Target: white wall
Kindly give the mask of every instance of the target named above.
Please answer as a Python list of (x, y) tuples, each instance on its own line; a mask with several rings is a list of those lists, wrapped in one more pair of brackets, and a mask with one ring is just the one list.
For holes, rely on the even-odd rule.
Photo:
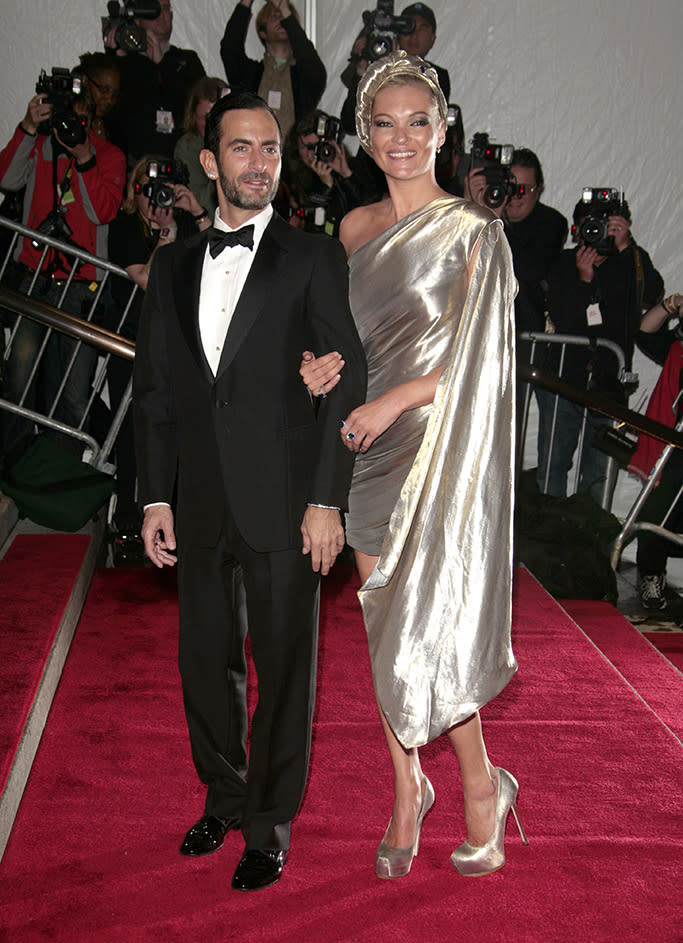
[[(670, 290), (683, 287), (683, 249), (679, 224), (683, 167), (681, 152), (681, 116), (683, 5), (679, 0), (572, 0), (512, 0), (504, 5), (486, 0), (480, 4), (433, 0), (440, 31), (431, 58), (451, 71), (452, 99), (462, 106), (468, 139), (476, 130), (488, 130), (497, 141), (529, 146), (541, 156), (546, 178), (546, 200), (569, 216), (583, 185), (610, 185), (624, 188), (634, 216), (634, 235), (653, 257)], [(7, 140), (24, 111), (41, 67), (74, 65), (81, 52), (100, 49), (100, 18), (106, 11), (106, 0), (33, 0), (28, 4), (0, 0), (0, 35), (3, 39), (0, 67), (0, 141)], [(328, 67), (328, 87), (322, 103), (329, 110), (339, 110), (345, 91), (339, 79), (364, 9), (373, 8), (370, 0), (317, 0), (317, 46)], [(174, 42), (197, 50), (209, 74), (223, 75), (218, 43), (233, 3), (222, 0), (175, 0)], [(261, 48), (251, 28), (250, 48), (257, 57)]]

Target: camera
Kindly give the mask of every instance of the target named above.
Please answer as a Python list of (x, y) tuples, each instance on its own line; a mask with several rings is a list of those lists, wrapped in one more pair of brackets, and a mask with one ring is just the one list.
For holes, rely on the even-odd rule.
[(74, 100), (81, 92), (81, 77), (73, 74), (67, 69), (54, 67), (49, 74), (43, 69), (36, 84), (36, 93), (40, 94), (44, 103), (52, 105), (51, 116), (40, 124), (38, 129), (41, 134), (49, 134), (53, 128), (65, 146), (72, 148), (85, 142), (87, 138), (87, 117), (76, 113), (74, 109)]
[(362, 15), (366, 37), (366, 45), (359, 58), (375, 61), (393, 51), (395, 36), (399, 34), (406, 35), (412, 33), (415, 28), (415, 21), (409, 16), (394, 16), (394, 5), (393, 0), (378, 0), (376, 9), (372, 11), (364, 11)]
[(340, 145), (343, 137), (343, 132), (340, 120), (334, 117), (322, 114), (318, 118), (316, 128), (316, 133), (319, 139), (315, 151), (315, 155), (316, 159), (324, 163), (330, 164), (334, 161), (337, 155), (337, 151), (334, 145)]
[[(41, 223), (37, 226), (36, 231), (42, 234), (65, 242), (69, 242), (72, 235), (72, 230), (64, 217), (66, 209), (62, 207), (58, 207), (50, 212)], [(39, 240), (31, 240), (32, 248), (39, 249), (42, 244)]]
[(603, 256), (617, 253), (613, 236), (607, 234), (608, 217), (614, 215), (622, 216), (630, 221), (630, 210), (624, 196), (616, 188), (602, 187), (587, 187), (583, 189), (581, 199), (575, 210), (575, 223), (572, 227), (572, 235), (581, 240)]
[(510, 172), (514, 151), (513, 144), (497, 144), (490, 141), (488, 133), (480, 132), (473, 135), (471, 149), (471, 160), (472, 168), (482, 168), (487, 184), (483, 199), (486, 205), (491, 208), (496, 208), (502, 205), (507, 197), (524, 195), (525, 187), (512, 181), (510, 176)]
[(129, 0), (120, 4), (115, 0), (110, 0), (107, 5), (108, 17), (103, 23), (103, 32), (114, 28), (114, 39), (116, 47), (127, 52), (145, 51), (147, 41), (146, 32), (143, 27), (135, 23), (135, 19), (144, 19), (149, 20), (158, 18), (161, 11), (158, 0), (143, 0), (139, 3), (134, 0)]
[(144, 184), (136, 184), (136, 192), (141, 192), (149, 201), (152, 206), (170, 210), (175, 204), (175, 184), (181, 184), (187, 186), (189, 182), (189, 172), (186, 164), (179, 160), (164, 161), (158, 160), (149, 160), (145, 171), (150, 180)]

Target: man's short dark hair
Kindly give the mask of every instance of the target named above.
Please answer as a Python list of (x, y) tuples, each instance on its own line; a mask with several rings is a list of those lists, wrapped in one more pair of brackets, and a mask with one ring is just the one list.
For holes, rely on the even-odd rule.
[(235, 110), (264, 110), (273, 118), (278, 129), (278, 133), (281, 143), (282, 137), (280, 125), (276, 115), (264, 100), (254, 93), (247, 91), (234, 91), (221, 97), (216, 101), (208, 115), (206, 121), (204, 145), (218, 160), (222, 118), (225, 113)]
[(536, 154), (529, 148), (514, 149), (511, 165), (515, 165), (534, 170), (536, 184), (540, 187), (541, 191), (544, 189), (544, 180), (543, 173), (540, 161)]

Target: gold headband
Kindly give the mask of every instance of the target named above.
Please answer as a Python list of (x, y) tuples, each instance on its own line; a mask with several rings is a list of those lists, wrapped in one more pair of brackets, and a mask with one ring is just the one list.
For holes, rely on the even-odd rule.
[(357, 134), (361, 145), (367, 153), (372, 154), (371, 143), (371, 122), (372, 106), (377, 93), (387, 81), (398, 76), (404, 76), (425, 82), (435, 97), (440, 117), (445, 121), (447, 113), (447, 103), (440, 87), (436, 70), (420, 57), (410, 55), (403, 50), (397, 50), (369, 65), (358, 85), (355, 122)]

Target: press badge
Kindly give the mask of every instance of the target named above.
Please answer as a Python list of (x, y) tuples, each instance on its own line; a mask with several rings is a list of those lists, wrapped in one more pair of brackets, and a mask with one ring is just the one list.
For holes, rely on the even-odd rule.
[(267, 102), (269, 107), (273, 110), (279, 110), (281, 106), (282, 93), (276, 90), (272, 90), (268, 92), (268, 97)]
[(174, 129), (174, 121), (172, 112), (166, 110), (160, 109), (156, 111), (156, 129), (158, 133), (168, 134), (172, 133)]
[(603, 321), (600, 308), (599, 303), (595, 302), (588, 305), (586, 311), (587, 323), (589, 327), (593, 327), (601, 325)]

